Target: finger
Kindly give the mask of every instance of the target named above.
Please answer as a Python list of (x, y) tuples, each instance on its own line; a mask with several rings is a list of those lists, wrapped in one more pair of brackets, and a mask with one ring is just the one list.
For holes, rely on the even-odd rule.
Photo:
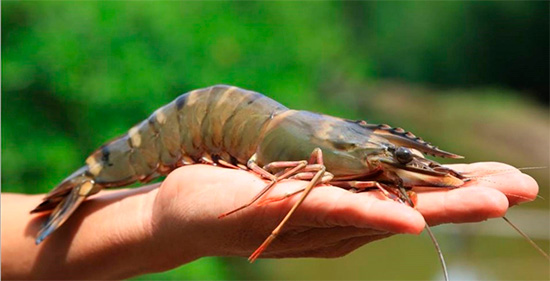
[[(424, 220), (418, 212), (407, 206), (388, 199), (376, 192), (353, 193), (334, 186), (319, 186), (314, 189), (300, 207), (294, 216), (292, 225), (304, 225), (314, 227), (350, 226), (358, 228), (370, 228), (397, 233), (411, 233), (418, 234), (424, 229)], [(298, 199), (300, 194), (280, 203), (278, 202), (266, 205), (268, 206), (276, 204), (287, 204), (285, 209), (289, 209)]]
[(443, 191), (423, 192), (418, 194), (417, 210), (423, 215), (429, 225), (435, 225), (443, 223), (457, 223), (482, 221), (491, 218), (504, 216), (508, 207), (508, 200), (501, 192), (492, 188), (473, 186), (469, 187), (464, 187)]
[(312, 228), (306, 227), (301, 230), (295, 229), (287, 230), (280, 234), (271, 246), (273, 253), (281, 252), (286, 252), (288, 248), (300, 251), (305, 251), (317, 248), (324, 245), (333, 245), (341, 241), (353, 238), (373, 236), (387, 235), (391, 234), (389, 232), (377, 230), (351, 227), (338, 227), (324, 228)]
[(514, 167), (503, 163), (493, 162), (479, 162), (481, 163), (448, 165), (451, 168), (464, 173), (469, 177), (473, 179), (463, 186), (482, 186), (497, 189), (506, 195), (511, 205), (513, 205), (534, 200), (538, 193), (538, 185), (532, 177), (523, 173)]
[(352, 238), (340, 241), (331, 245), (318, 245), (318, 247), (312, 249), (296, 251), (295, 249), (288, 249), (285, 251), (274, 253), (266, 254), (266, 257), (282, 258), (291, 257), (304, 257), (327, 258), (335, 258), (344, 256), (354, 251), (359, 248), (368, 243), (388, 237), (393, 234), (382, 234), (380, 235), (357, 237)]

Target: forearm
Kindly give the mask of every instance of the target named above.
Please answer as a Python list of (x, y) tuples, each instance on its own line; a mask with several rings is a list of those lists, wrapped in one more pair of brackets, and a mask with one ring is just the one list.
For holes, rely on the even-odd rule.
[(2, 194), (2, 279), (111, 279), (125, 278), (153, 270), (148, 263), (148, 257), (153, 244), (150, 234), (150, 216), (156, 190), (149, 189), (140, 191), (119, 191), (108, 194), (102, 194), (101, 198), (86, 201), (65, 224), (58, 229), (54, 234), (39, 245), (34, 244), (35, 236), (45, 219), (44, 215), (30, 215), (29, 211), (40, 202), (42, 195)]

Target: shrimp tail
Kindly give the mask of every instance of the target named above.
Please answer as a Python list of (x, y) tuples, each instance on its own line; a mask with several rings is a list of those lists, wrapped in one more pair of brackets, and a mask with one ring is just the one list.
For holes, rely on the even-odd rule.
[(47, 195), (43, 202), (30, 212), (35, 213), (53, 210), (39, 232), (35, 241), (37, 245), (63, 224), (72, 214), (84, 200), (86, 197), (99, 191), (98, 185), (95, 184), (92, 178), (88, 176), (86, 167), (83, 167), (65, 180), (55, 189)]

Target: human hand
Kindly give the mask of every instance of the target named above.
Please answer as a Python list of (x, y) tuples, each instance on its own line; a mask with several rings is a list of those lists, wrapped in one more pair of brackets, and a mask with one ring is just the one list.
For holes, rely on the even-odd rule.
[(455, 164), (446, 166), (462, 173), (471, 179), (462, 186), (454, 189), (425, 189), (417, 194), (419, 198), (417, 208), (431, 226), (444, 223), (480, 222), (491, 218), (504, 216), (509, 207), (522, 203), (533, 201), (538, 193), (538, 185), (532, 177), (507, 164), (496, 162), (479, 162), (470, 164)]
[[(398, 233), (419, 233), (424, 229), (425, 221), (432, 225), (444, 223), (474, 222), (504, 215), (509, 206), (534, 199), (539, 188), (533, 179), (510, 166), (500, 163), (476, 163), (449, 166), (474, 178), (462, 187), (453, 189), (433, 188), (418, 191), (417, 210), (383, 197), (378, 191), (354, 193), (328, 185), (316, 187), (285, 226), (276, 240), (262, 253), (261, 257), (335, 257), (344, 255), (367, 243)], [(248, 256), (257, 248), (282, 219), (298, 199), (299, 195), (280, 201), (260, 206), (256, 204), (222, 219), (216, 218), (221, 214), (231, 210), (249, 201), (267, 184), (258, 177), (246, 171), (224, 169), (203, 165), (194, 165), (173, 171), (156, 192), (151, 193), (154, 197), (150, 232), (153, 243), (158, 250), (157, 271), (169, 269), (203, 256)], [(265, 197), (279, 196), (303, 188), (306, 182), (289, 180), (278, 183)]]
[[(221, 219), (217, 217), (251, 200), (267, 183), (252, 173), (203, 165), (193, 165), (177, 169), (169, 175), (159, 188), (154, 185), (133, 189), (104, 191), (85, 201), (69, 220), (50, 237), (38, 246), (33, 243), (45, 217), (41, 214), (29, 216), (28, 212), (42, 200), (42, 195), (2, 194), (2, 257), (2, 279), (122, 279), (150, 272), (164, 271), (205, 256), (249, 256), (264, 240), (299, 198), (299, 195), (261, 206), (255, 205)], [(537, 182), (512, 167), (501, 163), (475, 163), (471, 164), (450, 165), (453, 169), (468, 173), (472, 180), (463, 186), (455, 189), (437, 188), (419, 190), (416, 209), (386, 198), (377, 191), (354, 193), (328, 185), (315, 187), (275, 240), (259, 257), (334, 257), (344, 255), (369, 242), (399, 233), (421, 233), (427, 221), (430, 225), (449, 223), (480, 221), (504, 215), (509, 206), (534, 199), (538, 190)], [(264, 198), (272, 198), (304, 188), (306, 181), (287, 180), (277, 184)]]

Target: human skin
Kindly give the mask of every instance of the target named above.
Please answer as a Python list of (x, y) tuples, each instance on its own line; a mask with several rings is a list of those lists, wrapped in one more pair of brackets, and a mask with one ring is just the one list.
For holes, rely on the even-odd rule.
[[(133, 189), (103, 191), (85, 201), (66, 223), (39, 245), (35, 245), (34, 239), (46, 216), (28, 214), (40, 202), (44, 195), (27, 195), (3, 193), (1, 198), (2, 218), (2, 279), (121, 279), (152, 272), (165, 271), (206, 256), (249, 256), (271, 232), (298, 199), (299, 195), (264, 205), (257, 204), (219, 220), (218, 216), (247, 202), (265, 186), (265, 181), (249, 172), (202, 165), (191, 165), (174, 170), (160, 186), (154, 185)], [(448, 165), (453, 169), (464, 172), (475, 179), (458, 188), (452, 189), (441, 188), (418, 191), (418, 200), (416, 209), (383, 197), (378, 191), (356, 193), (326, 185), (316, 187), (289, 221), (275, 241), (262, 253), (261, 258), (306, 257), (340, 257), (367, 243), (396, 234), (419, 234), (424, 228), (426, 222), (430, 225), (449, 223), (476, 222), (504, 215), (510, 206), (535, 199), (539, 188), (533, 178), (505, 164), (489, 162), (483, 163)], [(268, 198), (303, 188), (304, 181), (286, 180), (280, 183), (264, 197)]]

